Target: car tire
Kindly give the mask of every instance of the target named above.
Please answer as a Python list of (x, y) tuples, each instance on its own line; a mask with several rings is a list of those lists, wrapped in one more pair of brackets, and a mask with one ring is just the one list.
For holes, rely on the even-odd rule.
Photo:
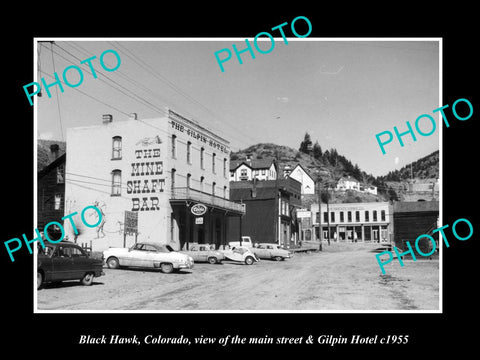
[(217, 258), (213, 257), (209, 257), (208, 260), (209, 263), (212, 264), (216, 264), (218, 262)]
[(172, 264), (170, 263), (162, 263), (160, 266), (162, 272), (167, 274), (173, 272), (174, 268)]
[(247, 256), (245, 259), (245, 263), (248, 265), (252, 265), (255, 261), (255, 259), (251, 256)]
[(41, 272), (37, 271), (37, 290), (40, 289), (43, 284), (43, 274)]
[(94, 274), (90, 273), (88, 273), (84, 275), (84, 277), (80, 280), (82, 284), (83, 285), (88, 286), (92, 285), (94, 277)]
[(280, 261), (283, 260), (283, 257), (279, 256), (276, 256), (272, 258), (276, 261)]
[(111, 269), (118, 269), (120, 267), (119, 264), (119, 260), (115, 257), (109, 257), (106, 262), (107, 266)]

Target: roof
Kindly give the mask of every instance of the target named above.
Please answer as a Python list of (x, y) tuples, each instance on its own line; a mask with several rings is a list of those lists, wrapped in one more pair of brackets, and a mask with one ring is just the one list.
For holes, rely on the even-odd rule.
[(394, 202), (393, 209), (394, 213), (420, 212), (430, 211), (439, 212), (439, 201), (418, 201), (416, 202)]
[(271, 167), (271, 165), (275, 163), (275, 158), (267, 158), (265, 159), (253, 159), (248, 161), (246, 160), (236, 160), (230, 161), (230, 171), (233, 171), (243, 164), (244, 164), (254, 170), (261, 169), (267, 169)]
[(292, 169), (290, 174), (294, 174), (292, 173), (296, 170), (295, 169), (299, 168), (303, 170), (303, 172), (313, 180), (314, 180), (312, 176), (309, 171), (307, 171), (299, 162), (298, 165), (297, 163), (293, 169)]
[(66, 142), (62, 141), (38, 139), (37, 144), (37, 172), (41, 171), (54, 161), (57, 160), (51, 150), (50, 146), (57, 144), (59, 148), (58, 149), (58, 154), (57, 158), (61, 157), (62, 155), (66, 153)]

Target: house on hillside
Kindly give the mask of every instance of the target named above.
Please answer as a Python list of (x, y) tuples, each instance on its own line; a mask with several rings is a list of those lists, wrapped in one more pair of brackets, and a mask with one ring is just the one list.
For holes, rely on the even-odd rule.
[(373, 185), (367, 184), (360, 184), (360, 191), (366, 193), (371, 193), (369, 194), (377, 195), (377, 187)]
[(315, 192), (315, 182), (314, 180), (306, 170), (299, 164), (297, 164), (292, 170), (288, 172), (288, 176), (296, 180), (301, 183), (301, 193), (302, 195), (309, 194), (314, 194)]
[(261, 159), (257, 159), (253, 160), (249, 155), (246, 160), (235, 160), (230, 162), (230, 181), (236, 182), (239, 181), (250, 181), (254, 179), (261, 180), (275, 180), (277, 177), (277, 165), (274, 158)]
[(335, 190), (340, 191), (353, 190), (360, 191), (360, 182), (354, 178), (350, 176), (346, 176), (348, 177), (343, 177), (338, 180)]

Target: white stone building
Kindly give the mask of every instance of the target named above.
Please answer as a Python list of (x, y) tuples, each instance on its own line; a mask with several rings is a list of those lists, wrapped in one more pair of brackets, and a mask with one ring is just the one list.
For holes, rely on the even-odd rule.
[[(70, 239), (74, 239), (79, 243), (92, 240), (93, 251), (101, 251), (110, 247), (130, 246), (137, 241), (147, 241), (169, 244), (177, 250), (192, 242), (220, 245), (226, 243), (227, 216), (238, 216), (244, 212), (242, 205), (229, 201), (229, 142), (197, 123), (167, 109), (165, 117), (141, 120), (134, 118), (124, 121), (114, 121), (111, 116), (104, 116), (103, 123), (95, 126), (72, 128), (67, 130), (67, 146), (65, 200), (65, 215), (76, 211), (80, 214), (82, 209), (90, 205), (96, 205), (103, 213), (104, 223), (93, 229), (86, 228), (80, 221), (76, 225), (80, 232), (76, 237), (67, 221), (65, 227)], [(190, 211), (192, 204), (203, 203), (208, 211), (201, 216), (196, 216)], [(137, 234), (131, 226), (134, 222), (137, 217)]]

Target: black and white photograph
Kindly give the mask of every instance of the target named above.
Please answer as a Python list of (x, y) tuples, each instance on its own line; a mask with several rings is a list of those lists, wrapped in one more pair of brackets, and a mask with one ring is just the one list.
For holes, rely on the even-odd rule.
[(6, 332), (0, 341), (4, 349), (30, 349), (35, 357), (116, 357), (241, 356), (310, 356), (334, 358), (369, 355), (432, 356), (454, 349), (473, 350), (477, 333), (467, 326), (475, 316), (478, 237), (476, 174), (475, 165), (478, 105), (474, 10), (463, 4), (425, 8), (408, 4), (378, 7), (373, 4), (343, 4), (279, 5), (262, 13), (259, 4), (207, 6), (152, 4), (89, 4), (57, 7), (53, 2), (15, 12), (15, 26), (3, 25), (6, 42), (4, 100), (4, 212), (2, 264)]
[[(44, 237), (59, 242), (39, 251), (36, 275), (37, 311), (99, 310), (104, 311), (306, 311), (441, 311), (441, 291), (438, 235), (441, 194), (439, 123), (441, 72), (440, 63), (441, 39), (327, 39), (302, 37), (271, 38), (265, 35), (263, 39), (231, 40), (185, 39), (37, 39), (38, 78), (37, 111), (37, 227)], [(104, 263), (101, 271), (84, 265), (87, 257)], [(309, 30), (310, 20), (300, 17), (295, 23)], [(58, 85), (51, 74), (56, 70), (64, 78)], [(87, 290), (76, 280), (85, 276), (89, 278)], [(408, 254), (408, 243), (420, 250)], [(60, 224), (50, 223), (73, 213)], [(223, 54), (234, 54), (222, 64)], [(417, 242), (419, 234), (429, 235)]]

